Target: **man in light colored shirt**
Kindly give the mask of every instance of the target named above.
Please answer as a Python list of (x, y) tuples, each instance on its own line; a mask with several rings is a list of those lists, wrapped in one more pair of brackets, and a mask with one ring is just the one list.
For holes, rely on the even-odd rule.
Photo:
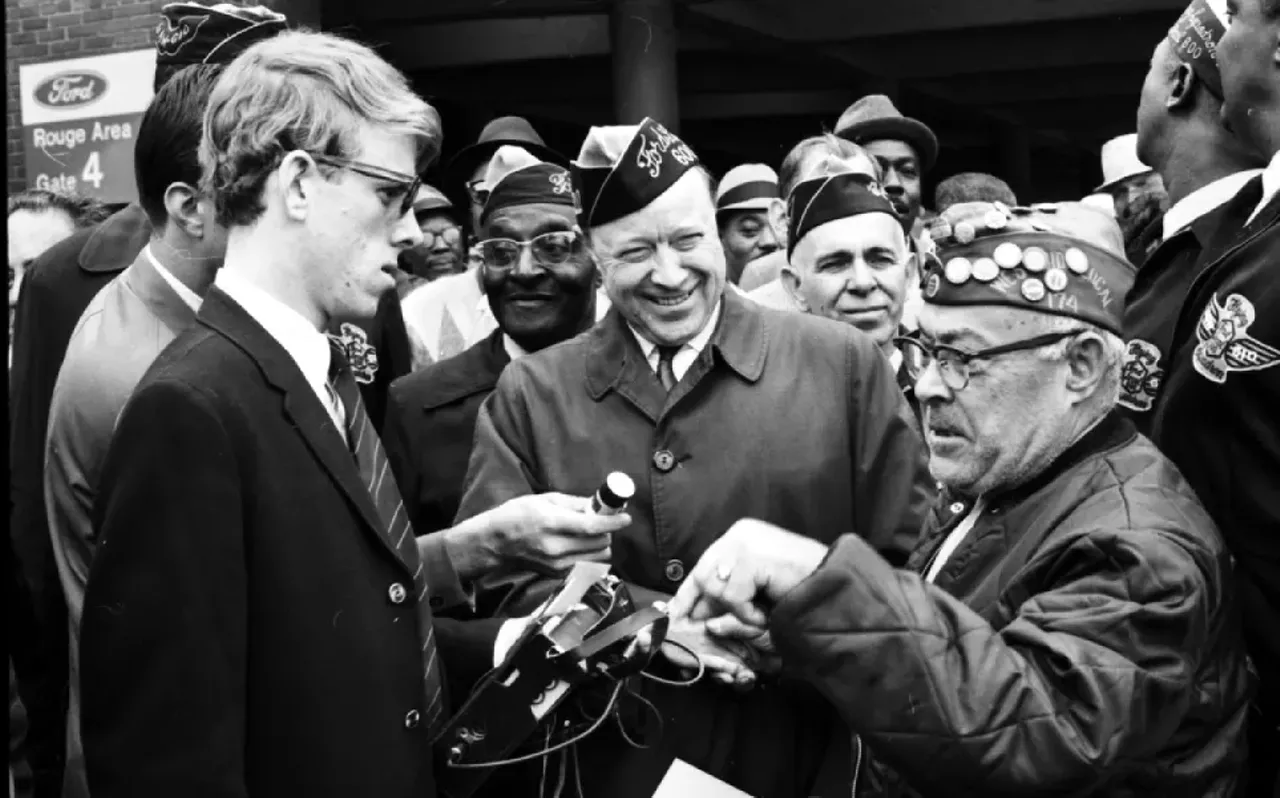
[(1194, 0), (1155, 48), (1140, 100), (1137, 118), (1137, 155), (1162, 175), (1171, 204), (1161, 221), (1161, 240), (1139, 266), (1137, 278), (1125, 304), (1124, 334), (1127, 341), (1120, 402), (1143, 433), (1148, 433), (1171, 350), (1170, 345), (1189, 290), (1198, 273), (1197, 263), (1220, 228), (1241, 225), (1243, 218), (1228, 218), (1225, 206), (1258, 171), (1264, 160), (1222, 122), (1222, 86), (1216, 57), (1217, 43), (1226, 27), (1225, 0)]
[[(630, 520), (592, 515), (585, 497), (529, 496), (503, 504), (465, 525), (416, 541), (347, 359), (323, 332), (336, 323), (367, 321), (394, 284), (397, 255), (422, 239), (410, 209), (422, 171), (440, 150), (440, 116), (410, 89), (407, 79), (365, 45), (323, 33), (289, 32), (252, 46), (228, 65), (210, 95), (200, 150), (203, 184), (228, 235), (224, 265), (192, 325), (152, 364), (121, 415), (103, 468), (94, 520), (100, 543), (85, 595), (81, 642), (84, 751), (94, 798), (150, 794), (433, 796), (438, 792), (432, 741), (475, 683), (522, 631), (524, 620), (455, 623), (432, 612), (471, 601), (469, 562), (449, 550), (456, 537), (505, 535), (514, 527), (558, 524), (599, 541)], [(486, 547), (467, 546), (461, 552), (482, 561)]]
[(96, 294), (75, 328), (53, 392), (47, 441), (44, 490), (53, 550), (67, 607), (70, 641), (69, 664), (68, 748), (64, 796), (88, 795), (80, 738), (80, 629), (85, 589), (97, 543), (92, 524), (101, 471), (119, 414), (151, 363), (178, 334), (190, 327), (223, 259), (226, 231), (215, 221), (212, 203), (198, 191), (200, 168), (197, 155), (203, 112), (222, 65), (194, 65), (183, 70), (162, 87), (149, 106), (136, 134), (135, 161), (139, 200), (153, 227), (150, 241), (132, 265)]

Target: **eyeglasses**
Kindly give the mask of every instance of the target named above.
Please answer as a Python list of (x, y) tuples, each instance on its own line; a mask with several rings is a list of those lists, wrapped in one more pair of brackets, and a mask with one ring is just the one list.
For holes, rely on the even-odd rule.
[(487, 268), (501, 271), (510, 270), (518, 263), (524, 249), (529, 248), (536, 264), (552, 267), (563, 265), (582, 251), (582, 240), (576, 231), (552, 231), (537, 236), (530, 241), (519, 241), (503, 238), (486, 239), (479, 244), (482, 259)]
[(973, 352), (943, 344), (928, 344), (913, 336), (899, 336), (892, 339), (903, 356), (903, 363), (909, 377), (914, 380), (918, 379), (932, 362), (936, 362), (942, 382), (951, 390), (957, 392), (967, 387), (970, 379), (970, 364), (976, 360), (984, 360), (1015, 352), (1032, 350), (1058, 342), (1084, 332), (1083, 328), (1047, 334), (1020, 341), (988, 348)]
[(403, 188), (404, 194), (400, 204), (397, 219), (409, 212), (422, 182), (422, 177), (408, 175), (381, 167), (347, 159), (315, 153), (309, 153), (315, 162), (338, 168), (346, 169), (373, 179), (393, 183)]
[(479, 205), (483, 205), (487, 203), (490, 193), (483, 179), (477, 179), (466, 183), (466, 190), (472, 202)]
[(429, 249), (433, 247), (438, 240), (442, 240), (447, 246), (452, 247), (457, 246), (461, 241), (461, 231), (456, 227), (448, 227), (441, 231), (432, 231), (426, 230), (422, 231), (423, 235), (423, 247)]

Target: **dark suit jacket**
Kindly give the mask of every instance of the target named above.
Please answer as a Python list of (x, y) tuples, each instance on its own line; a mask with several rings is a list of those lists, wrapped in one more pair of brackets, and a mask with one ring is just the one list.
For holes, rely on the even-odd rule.
[[(913, 545), (934, 491), (916, 424), (888, 363), (868, 337), (844, 323), (760, 306), (726, 289), (718, 330), (678, 385), (667, 395), (617, 309), (587, 333), (509, 364), (480, 413), (459, 519), (469, 518), (515, 496), (549, 490), (590, 496), (608, 472), (619, 469), (632, 477), (638, 490), (628, 509), (634, 523), (612, 537), (612, 566), (644, 601), (675, 591), (708, 547), (741, 517), (757, 517), (830, 544), (843, 533), (857, 533), (901, 564)], [(741, 695), (707, 682), (692, 688), (669, 688), (643, 680), (639, 690), (663, 715), (662, 727), (637, 710), (635, 720), (650, 719), (640, 738), (653, 746), (643, 751), (629, 746), (611, 723), (579, 746), (587, 796), (649, 798), (676, 756), (760, 798), (848, 796), (852, 739), (822, 698), (803, 685), (781, 682)]]
[(49, 537), (43, 489), (45, 437), (53, 388), (73, 329), (94, 295), (133, 262), (150, 237), (151, 226), (140, 206), (130, 205), (95, 227), (78, 232), (48, 249), (32, 266), (23, 284), (14, 324), (13, 362), (10, 374), (10, 533), (13, 552), (9, 585), (14, 663), (30, 720), (28, 750), (40, 794), (61, 789), (65, 734), (67, 667), (66, 612)]
[[(95, 518), (100, 544), (87, 589), (82, 632), (83, 737), (91, 792), (97, 798), (117, 796), (376, 796), (415, 798), (434, 795), (433, 762), (425, 728), (411, 724), (408, 713), (426, 702), (415, 614), (429, 608), (391, 601), (394, 585), (412, 585), (412, 570), (380, 532), (382, 522), (345, 441), (292, 358), (259, 324), (216, 286), (207, 297), (194, 327), (181, 334), (150, 368), (123, 413), (104, 466)], [(491, 664), (497, 621), (466, 624), (437, 619), (436, 634), (451, 696), (462, 696)]]
[(488, 337), (459, 354), (395, 381), (391, 387), (383, 438), (389, 458), (416, 533), (422, 535), (451, 527), (459, 505), (475, 432), (475, 422), (482, 403), (490, 394), (510, 359), (503, 344), (503, 333), (497, 330)]

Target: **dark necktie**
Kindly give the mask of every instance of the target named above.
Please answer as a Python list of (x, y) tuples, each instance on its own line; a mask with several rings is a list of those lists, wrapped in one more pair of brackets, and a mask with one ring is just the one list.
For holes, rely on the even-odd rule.
[(666, 347), (658, 346), (657, 350), (659, 354), (657, 373), (659, 380), (665, 391), (670, 392), (677, 382), (673, 368), (673, 361), (675, 354), (679, 351), (679, 347)]
[[(414, 571), (414, 591), (418, 606), (418, 621), (424, 669), (425, 709), (421, 714), (421, 721), (432, 737), (444, 720), (442, 682), (430, 614), (427, 610), (428, 590), (424, 568), (418, 553), (416, 541), (393, 474), (389, 473), (388, 459), (366, 412), (353, 374), (341, 349), (331, 341), (330, 383), (345, 411), (347, 442), (358, 468), (361, 478), (368, 489), (383, 523), (382, 533)], [(392, 587), (392, 600), (396, 601), (397, 585)]]

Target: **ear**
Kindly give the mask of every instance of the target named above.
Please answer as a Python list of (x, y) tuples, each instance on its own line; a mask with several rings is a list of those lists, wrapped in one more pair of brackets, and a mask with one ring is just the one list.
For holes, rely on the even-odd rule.
[(1095, 332), (1085, 332), (1076, 337), (1067, 347), (1065, 359), (1068, 370), (1066, 388), (1082, 400), (1093, 395), (1104, 381), (1109, 368), (1107, 346), (1103, 338)]
[(809, 308), (807, 302), (802, 295), (800, 291), (802, 280), (800, 273), (789, 263), (781, 269), (780, 276), (784, 287), (801, 309), (805, 312), (809, 312)]
[[(308, 216), (310, 201), (314, 195), (316, 179), (323, 179), (313, 159), (303, 151), (296, 150), (286, 154), (274, 173), (275, 183), (274, 190), (279, 194), (286, 217), (296, 222), (304, 222)], [(271, 190), (271, 179), (269, 178), (267, 190)]]
[(1166, 99), (1166, 107), (1170, 109), (1188, 108), (1193, 104), (1197, 86), (1200, 80), (1191, 67), (1185, 63), (1180, 62), (1172, 72), (1169, 93)]
[(204, 220), (200, 212), (200, 197), (195, 188), (184, 182), (175, 182), (165, 190), (164, 203), (170, 224), (179, 227), (185, 235), (193, 239), (202, 239), (205, 231)]

